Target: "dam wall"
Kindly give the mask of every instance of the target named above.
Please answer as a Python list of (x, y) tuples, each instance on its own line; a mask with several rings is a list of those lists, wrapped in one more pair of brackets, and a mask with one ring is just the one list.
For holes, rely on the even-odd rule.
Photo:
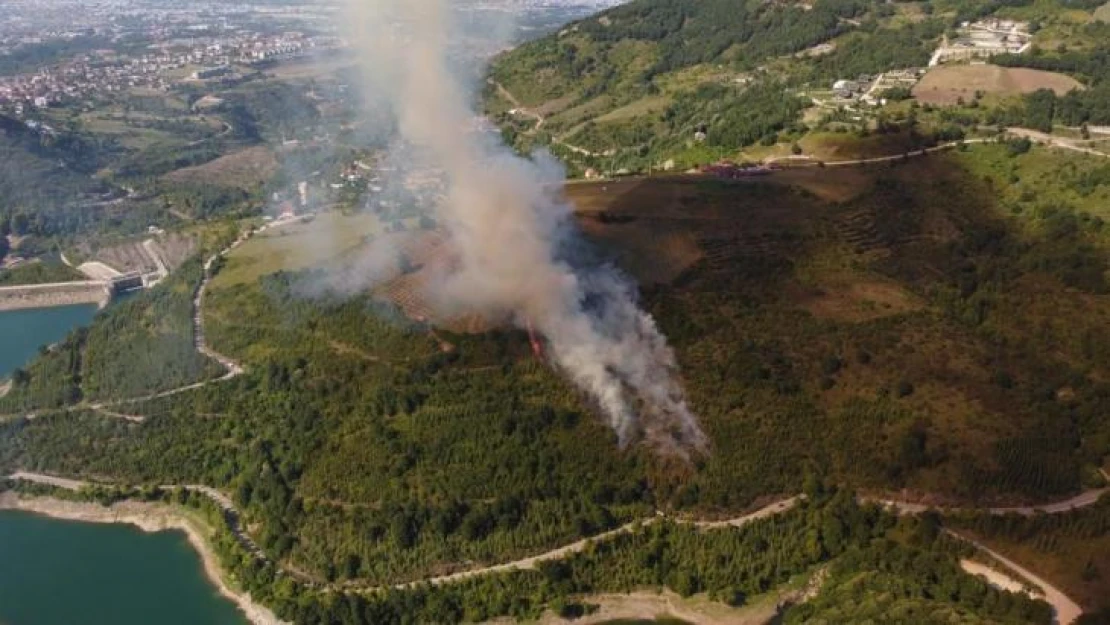
[(110, 302), (112, 295), (112, 287), (107, 283), (95, 281), (74, 282), (0, 287), (0, 311), (4, 311), (81, 304), (96, 304), (102, 308)]

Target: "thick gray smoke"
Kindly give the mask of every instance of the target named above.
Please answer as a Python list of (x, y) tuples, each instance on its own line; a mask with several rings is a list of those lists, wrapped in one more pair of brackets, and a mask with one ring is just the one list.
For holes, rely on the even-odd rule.
[(402, 140), (428, 164), (444, 173), (447, 197), (436, 209), (436, 219), (457, 259), (435, 284), (430, 295), (436, 307), (453, 314), (510, 320), (521, 328), (530, 327), (546, 340), (548, 353), (563, 372), (597, 401), (623, 445), (643, 437), (653, 444), (678, 451), (705, 448), (705, 438), (677, 382), (675, 357), (650, 316), (639, 309), (631, 283), (610, 267), (575, 267), (568, 255), (574, 240), (570, 208), (561, 198), (562, 170), (549, 158), (521, 159), (486, 133), (475, 132), (472, 94), (449, 56), (453, 16), (447, 0), (348, 0), (352, 38), (365, 62), (369, 87), (389, 94)]

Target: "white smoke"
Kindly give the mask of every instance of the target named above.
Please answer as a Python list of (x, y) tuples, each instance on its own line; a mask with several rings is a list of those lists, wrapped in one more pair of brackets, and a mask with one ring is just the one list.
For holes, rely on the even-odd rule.
[(436, 221), (444, 231), (455, 258), (428, 294), (439, 311), (509, 320), (521, 328), (530, 327), (545, 339), (550, 357), (569, 378), (597, 401), (623, 446), (643, 436), (657, 446), (679, 451), (705, 448), (706, 440), (678, 385), (675, 357), (651, 317), (638, 308), (632, 284), (611, 267), (575, 267), (570, 259), (574, 238), (570, 207), (561, 198), (563, 172), (551, 158), (521, 159), (487, 134), (473, 131), (475, 116), (460, 68), (449, 59), (449, 44), (454, 36), (451, 11), (446, 0), (349, 0), (350, 38), (359, 46), (370, 88), (389, 95), (402, 139), (431, 166), (445, 173), (446, 197), (436, 209)]

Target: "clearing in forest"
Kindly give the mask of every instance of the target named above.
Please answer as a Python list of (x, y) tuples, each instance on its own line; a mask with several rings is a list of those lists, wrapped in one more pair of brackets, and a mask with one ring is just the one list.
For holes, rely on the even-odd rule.
[(1007, 68), (987, 64), (981, 65), (947, 65), (930, 70), (913, 89), (913, 95), (922, 103), (941, 105), (955, 105), (960, 99), (971, 102), (977, 92), (993, 95), (1006, 96), (1030, 93), (1039, 89), (1050, 89), (1060, 95), (1083, 86), (1078, 81), (1064, 74), (1024, 68)]
[(295, 271), (329, 264), (366, 243), (367, 239), (379, 233), (382, 227), (376, 215), (364, 213), (351, 216), (336, 212), (318, 214), (313, 220), (280, 226), (254, 237), (228, 254), (226, 266), (213, 281), (213, 288), (222, 288), (255, 282), (260, 277), (282, 271)]

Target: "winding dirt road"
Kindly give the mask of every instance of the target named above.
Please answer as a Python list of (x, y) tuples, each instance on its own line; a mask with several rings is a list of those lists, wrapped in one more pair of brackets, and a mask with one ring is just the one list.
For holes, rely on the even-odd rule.
[[(390, 589), (406, 589), (422, 584), (440, 585), (452, 583), (479, 576), (511, 571), (535, 569), (540, 563), (558, 560), (583, 551), (593, 544), (661, 521), (667, 517), (660, 513), (653, 517), (634, 521), (617, 528), (589, 538), (582, 539), (537, 555), (509, 562), (394, 585), (390, 587), (371, 586), (355, 582), (340, 584), (340, 589), (361, 592), (378, 592)], [(947, 529), (947, 533), (974, 546), (1042, 590), (1044, 598), (1055, 609), (1060, 625), (1069, 625), (1082, 614), (1082, 608), (1059, 589), (1033, 573), (971, 538)], [(164, 485), (163, 489), (170, 490), (179, 488), (205, 495), (221, 508), (229, 528), (248, 552), (263, 560), (269, 559), (241, 525), (239, 511), (229, 497), (216, 488), (200, 485)], [(730, 527), (740, 527), (758, 520), (784, 513), (794, 508), (804, 497), (800, 495), (772, 503), (750, 513), (730, 519), (715, 521), (702, 521), (675, 518), (671, 521), (709, 530)], [(1004, 514), (1027, 510), (1033, 513), (1057, 514), (1092, 505), (1109, 489), (1088, 492), (1064, 502), (1026, 508), (986, 508), (990, 514)], [(39, 473), (20, 471), (10, 475), (7, 479), (28, 481), (77, 491), (94, 483)], [(926, 509), (917, 504), (862, 498), (861, 502), (885, 505), (901, 514), (919, 514)], [(288, 574), (307, 583), (314, 583), (306, 575), (285, 569)]]
[(1069, 625), (1075, 622), (1083, 613), (1082, 607), (1067, 596), (1060, 590), (1032, 572), (988, 547), (982, 543), (962, 534), (945, 528), (946, 533), (975, 547), (993, 558), (1015, 573), (1042, 590), (1044, 600), (1052, 606), (1055, 612), (1057, 622), (1061, 625)]
[[(867, 503), (874, 503), (894, 511), (898, 514), (911, 515), (921, 514), (931, 510), (944, 514), (957, 514), (963, 512), (986, 512), (993, 515), (1015, 514), (1025, 516), (1032, 516), (1043, 513), (1050, 514), (1063, 513), (1093, 505), (1104, 495), (1110, 492), (1110, 488), (1089, 489), (1069, 499), (1051, 503), (1025, 506), (976, 508), (931, 506), (925, 504), (861, 495), (860, 500)], [(1103, 471), (1104, 478), (1110, 483), (1110, 477)]]

